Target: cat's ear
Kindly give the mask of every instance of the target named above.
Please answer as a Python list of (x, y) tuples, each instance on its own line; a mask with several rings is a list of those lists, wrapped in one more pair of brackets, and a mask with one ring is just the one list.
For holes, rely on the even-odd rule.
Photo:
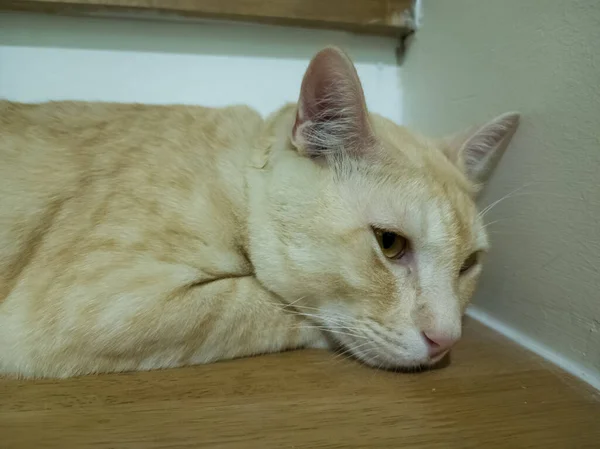
[(447, 157), (462, 170), (471, 181), (476, 184), (485, 184), (510, 142), (519, 125), (520, 114), (513, 112), (500, 115), (483, 126), (474, 129), (459, 136), (444, 139), (442, 148)]
[(372, 147), (374, 141), (362, 87), (356, 69), (347, 55), (337, 48), (328, 47), (316, 54), (310, 63), (302, 82), (296, 117), (291, 134), (291, 142), (301, 154), (313, 158), (317, 158), (322, 156), (343, 154), (353, 156), (358, 156)]

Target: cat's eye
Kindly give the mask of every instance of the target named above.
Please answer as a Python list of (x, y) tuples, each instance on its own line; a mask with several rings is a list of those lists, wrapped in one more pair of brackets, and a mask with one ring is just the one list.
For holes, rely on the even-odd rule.
[(375, 229), (374, 231), (382, 252), (388, 259), (396, 260), (401, 258), (405, 253), (408, 247), (408, 240), (404, 237), (393, 232), (386, 231)]
[(477, 264), (479, 257), (478, 251), (470, 254), (468, 258), (463, 262), (463, 264), (460, 269), (460, 273), (461, 275), (465, 273), (471, 269), (471, 268)]

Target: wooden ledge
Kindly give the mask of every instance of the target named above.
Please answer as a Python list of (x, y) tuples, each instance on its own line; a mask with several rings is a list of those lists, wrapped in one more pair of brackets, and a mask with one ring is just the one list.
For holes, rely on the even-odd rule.
[(345, 448), (351, 449), (396, 448), (428, 449), (435, 448), (560, 449), (597, 448), (600, 440), (600, 405), (598, 393), (570, 376), (477, 323), (467, 320), (463, 339), (453, 351), (451, 363), (443, 369), (411, 374), (378, 371), (324, 351), (299, 351), (171, 370), (91, 376), (62, 380), (28, 380), (0, 379), (0, 447), (14, 449), (57, 449), (218, 448), (222, 449)]
[(0, 11), (22, 11), (77, 15), (123, 15), (159, 18), (175, 17), (226, 20), (301, 27), (340, 30), (364, 34), (404, 37), (413, 31), (410, 16), (413, 0), (0, 0)]

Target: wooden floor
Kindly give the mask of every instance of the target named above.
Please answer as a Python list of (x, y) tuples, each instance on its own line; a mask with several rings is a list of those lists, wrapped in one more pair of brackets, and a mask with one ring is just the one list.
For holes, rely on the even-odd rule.
[(0, 449), (36, 448), (262, 448), (539, 448), (550, 449), (600, 448), (600, 399), (597, 393), (476, 323), (471, 322), (466, 325), (465, 338), (453, 353), (451, 363), (444, 368), (425, 373), (405, 374), (377, 371), (320, 351), (301, 351), (178, 370), (90, 377), (61, 381), (35, 381), (0, 380)]

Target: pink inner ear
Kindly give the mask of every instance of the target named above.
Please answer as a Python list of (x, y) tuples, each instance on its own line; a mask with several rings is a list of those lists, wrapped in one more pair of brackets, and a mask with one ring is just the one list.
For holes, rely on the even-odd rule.
[(509, 144), (511, 138), (518, 126), (519, 120), (519, 114), (513, 113), (508, 113), (500, 116), (488, 123), (480, 129), (464, 144), (462, 150), (466, 173), (469, 178), (478, 183), (485, 182)]
[(507, 113), (497, 117), (480, 128), (473, 128), (459, 136), (442, 140), (441, 145), (443, 151), (452, 163), (460, 167), (471, 181), (477, 184), (486, 182), (491, 172), (506, 149), (519, 124), (519, 113)]
[(311, 62), (303, 79), (296, 120), (292, 130), (292, 142), (303, 153), (312, 157), (342, 149), (349, 153), (355, 152), (362, 143), (368, 141), (371, 135), (367, 111), (361, 84), (353, 64), (345, 54), (335, 48), (327, 48), (316, 55)]
[(313, 62), (307, 71), (302, 86), (300, 101), (301, 108), (298, 110), (302, 112), (301, 120), (311, 120), (316, 118), (325, 109), (332, 106), (328, 104), (328, 92), (331, 92), (335, 86), (334, 81), (330, 79), (330, 74), (327, 68), (328, 61), (323, 61), (322, 58)]

